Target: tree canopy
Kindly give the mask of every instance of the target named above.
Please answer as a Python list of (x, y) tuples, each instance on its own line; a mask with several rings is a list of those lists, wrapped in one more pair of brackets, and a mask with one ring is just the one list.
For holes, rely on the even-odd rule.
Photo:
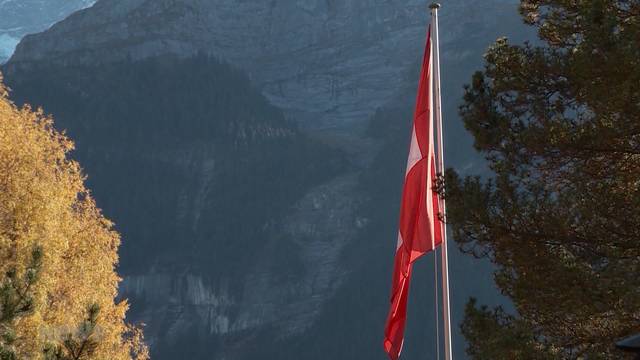
[[(640, 271), (640, 75), (640, 2), (600, 0), (523, 0), (519, 8), (526, 23), (537, 28), (540, 41), (515, 46), (502, 37), (486, 53), (484, 70), (476, 73), (466, 91), (460, 112), (466, 127), (475, 138), (475, 147), (485, 154), (494, 176), (487, 180), (476, 177), (460, 178), (452, 169), (447, 172), (446, 195), (450, 206), (448, 216), (457, 242), (462, 249), (478, 256), (490, 258), (497, 266), (495, 283), (513, 302), (517, 315), (512, 316), (499, 309), (478, 308), (471, 302), (462, 328), (469, 341), (468, 352), (477, 359), (508, 358), (618, 359), (624, 356), (614, 348), (615, 340), (640, 330), (640, 287), (636, 284)], [(499, 357), (489, 347), (508, 334), (519, 346), (503, 346)], [(516, 356), (514, 351), (528, 350), (529, 356)]]
[(84, 176), (78, 163), (69, 159), (69, 153), (73, 148), (73, 142), (53, 127), (53, 121), (40, 110), (33, 110), (28, 105), (18, 109), (8, 98), (8, 92), (0, 83), (0, 355), (2, 359), (147, 359), (147, 351), (142, 341), (140, 329), (124, 323), (127, 302), (115, 302), (119, 280), (115, 270), (118, 259), (119, 235), (112, 229), (112, 223), (102, 215), (84, 184)]

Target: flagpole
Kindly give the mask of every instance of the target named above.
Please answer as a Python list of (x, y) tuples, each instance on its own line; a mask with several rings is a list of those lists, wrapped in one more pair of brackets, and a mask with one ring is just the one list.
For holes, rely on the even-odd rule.
[[(443, 127), (441, 103), (441, 92), (439, 50), (439, 38), (438, 11), (440, 4), (434, 3), (430, 5), (432, 19), (431, 20), (432, 25), (433, 63), (434, 74), (433, 78), (434, 86), (435, 119), (437, 130), (437, 153), (438, 161), (437, 165), (438, 173), (444, 174), (444, 157), (443, 134)], [(444, 350), (445, 360), (452, 360), (452, 341), (450, 308), (448, 258), (448, 248), (446, 224), (441, 222), (443, 240), (441, 251), (443, 310), (444, 340), (445, 346)], [(446, 219), (446, 207), (445, 200), (439, 197), (440, 201), (440, 208), (444, 219)]]

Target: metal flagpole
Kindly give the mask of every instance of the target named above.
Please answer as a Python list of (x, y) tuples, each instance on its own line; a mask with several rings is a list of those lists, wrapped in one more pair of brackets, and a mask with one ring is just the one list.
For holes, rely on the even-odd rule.
[(436, 249), (434, 249), (434, 293), (435, 313), (435, 317), (436, 339), (435, 343), (436, 345), (436, 359), (440, 360), (440, 332), (439, 317), (440, 315), (438, 301), (439, 303), (439, 293), (438, 286), (439, 288), (438, 274), (439, 276), (438, 269), (438, 261)]
[[(437, 164), (438, 173), (444, 174), (444, 157), (443, 134), (443, 127), (441, 103), (441, 85), (440, 78), (439, 43), (438, 10), (441, 4), (435, 3), (430, 6), (432, 18), (431, 20), (432, 28), (433, 67), (434, 107), (435, 123), (437, 130), (437, 155), (438, 159)], [(449, 287), (448, 256), (446, 225), (441, 222), (443, 239), (441, 251), (443, 310), (444, 340), (445, 346), (444, 350), (445, 360), (452, 360), (451, 325)], [(439, 198), (439, 203), (441, 212), (444, 219), (446, 219), (446, 207), (445, 200)]]

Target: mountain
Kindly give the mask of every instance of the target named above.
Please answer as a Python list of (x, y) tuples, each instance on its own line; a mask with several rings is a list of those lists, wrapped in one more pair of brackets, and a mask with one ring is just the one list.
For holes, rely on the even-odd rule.
[[(77, 142), (77, 157), (85, 168), (97, 201), (123, 234), (121, 273), (125, 278), (121, 291), (132, 301), (131, 319), (148, 323), (146, 331), (156, 359), (384, 359), (380, 342), (386, 312), (399, 199), (418, 70), (428, 16), (427, 5), (421, 1), (377, 0), (271, 0), (101, 0), (90, 8), (74, 14), (40, 34), (26, 36), (3, 69), (16, 101), (42, 105)], [(480, 65), (483, 51), (496, 37), (507, 34), (518, 40), (532, 36), (520, 23), (513, 0), (451, 0), (441, 10), (442, 73), (448, 163), (464, 173), (482, 171), (484, 162), (471, 150), (471, 142), (455, 115), (463, 85)], [(405, 355), (408, 360), (434, 352), (433, 256), (428, 256), (416, 269)], [(493, 285), (491, 267), (452, 250), (451, 268), (454, 321), (460, 321), (464, 304), (470, 294), (488, 303), (502, 302)], [(454, 342), (457, 358), (463, 358), (464, 342), (458, 335)]]
[(21, 38), (27, 34), (37, 33), (47, 29), (53, 24), (63, 19), (71, 13), (75, 11), (89, 7), (96, 1), (94, 0), (0, 0), (0, 64), (8, 60)]
[[(14, 88), (13, 99), (43, 105), (56, 116), (57, 124), (77, 140), (76, 158), (84, 165), (89, 177), (88, 181), (105, 212), (112, 215), (124, 237), (133, 240), (122, 242), (120, 271), (127, 276), (122, 289), (135, 305), (131, 316), (148, 324), (147, 333), (152, 345), (166, 343), (193, 331), (215, 336), (241, 332), (256, 326), (283, 322), (292, 332), (316, 311), (315, 303), (307, 298), (314, 292), (330, 293), (337, 271), (326, 252), (334, 247), (337, 252), (349, 230), (318, 210), (326, 201), (336, 201), (327, 182), (341, 188), (349, 180), (338, 177), (349, 166), (340, 152), (323, 145), (303, 134), (260, 94), (252, 88), (244, 73), (205, 55), (186, 59), (165, 56), (133, 62), (126, 61), (97, 66), (58, 68), (53, 74), (50, 67), (35, 69), (8, 84)], [(339, 237), (330, 241), (316, 239), (318, 230), (340, 232)], [(299, 257), (321, 255), (313, 262), (300, 263)], [(337, 208), (334, 213), (342, 221), (349, 221)], [(269, 302), (281, 307), (264, 311)], [(317, 222), (328, 221), (326, 230)]]
[[(186, 55), (204, 51), (246, 70), (254, 82), (273, 104), (284, 109), (294, 118), (314, 127), (339, 126), (365, 120), (373, 113), (376, 104), (382, 104), (405, 80), (400, 74), (415, 62), (416, 54), (421, 54), (428, 14), (427, 4), (420, 0), (368, 0), (348, 1), (322, 0), (289, 1), (179, 0), (113, 0), (99, 2), (89, 10), (74, 15), (42, 34), (25, 38), (17, 49), (12, 63), (22, 64), (43, 59), (68, 63), (87, 63), (106, 62), (128, 58), (137, 59), (168, 53)], [(465, 31), (465, 27), (476, 25), (489, 29), (500, 26), (501, 15), (513, 10), (514, 0), (494, 0), (489, 2), (473, 1), (451, 1), (442, 12), (442, 21), (453, 20), (447, 30), (442, 32), (443, 46), (460, 37), (481, 35)]]

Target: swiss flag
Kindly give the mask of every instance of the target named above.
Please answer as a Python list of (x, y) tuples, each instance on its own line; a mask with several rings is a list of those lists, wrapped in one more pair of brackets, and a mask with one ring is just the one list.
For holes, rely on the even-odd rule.
[(385, 328), (384, 348), (392, 360), (398, 360), (402, 348), (407, 312), (407, 304), (409, 287), (413, 262), (442, 243), (442, 226), (438, 217), (439, 211), (438, 195), (435, 189), (436, 168), (435, 164), (433, 118), (433, 108), (431, 31), (429, 30), (424, 56), (418, 89), (410, 147), (401, 204), (398, 239), (395, 257), (392, 287), (391, 304)]

